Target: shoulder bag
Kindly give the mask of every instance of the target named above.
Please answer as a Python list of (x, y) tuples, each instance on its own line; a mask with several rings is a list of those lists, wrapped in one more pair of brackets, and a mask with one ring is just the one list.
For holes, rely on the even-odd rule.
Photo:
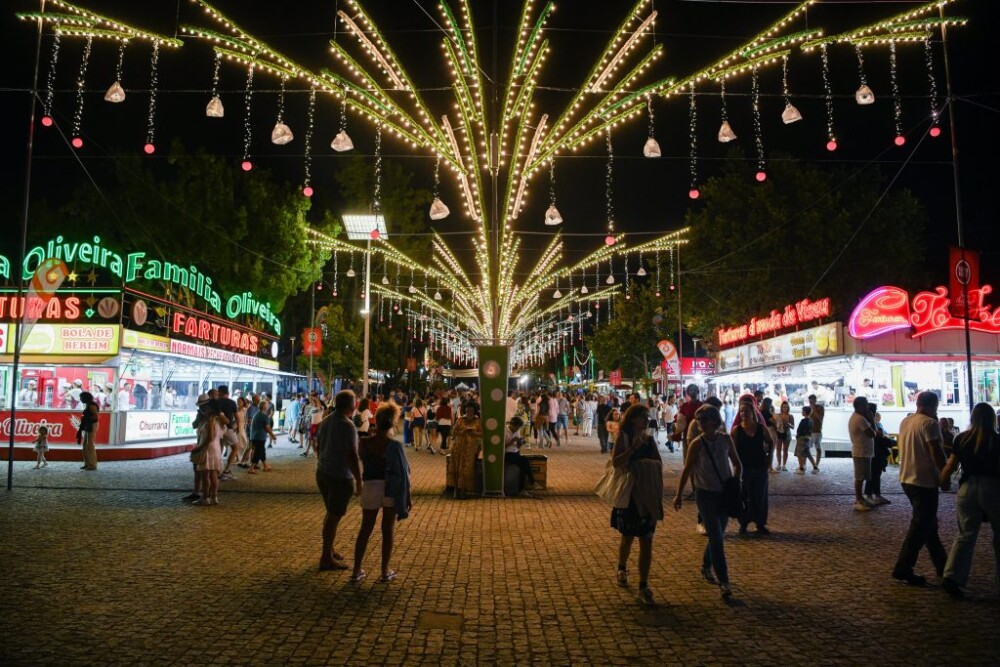
[(741, 513), (743, 502), (742, 501), (740, 483), (739, 479), (734, 475), (727, 479), (723, 480), (711, 452), (706, 451), (703, 437), (703, 453), (708, 456), (713, 469), (722, 485), (723, 506), (727, 514), (730, 518), (737, 518)]
[(623, 468), (614, 467), (613, 459), (609, 458), (606, 464), (604, 473), (595, 488), (595, 493), (615, 509), (624, 509), (628, 508), (634, 483), (633, 477), (627, 466)]

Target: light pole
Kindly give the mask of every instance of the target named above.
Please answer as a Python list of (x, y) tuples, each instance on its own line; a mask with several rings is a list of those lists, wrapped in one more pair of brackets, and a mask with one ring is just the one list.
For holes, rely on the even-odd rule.
[(294, 373), (295, 369), (295, 350), (296, 352), (295, 343), (296, 339), (295, 335), (290, 337), (291, 343), (291, 373), (295, 374)]
[(367, 396), (369, 387), (370, 335), (371, 308), (370, 297), (371, 265), (371, 244), (373, 240), (388, 239), (384, 216), (380, 214), (347, 214), (342, 216), (347, 234), (349, 240), (355, 241), (366, 240), (366, 261), (364, 295), (364, 306), (361, 313), (364, 318), (363, 373), (361, 397)]

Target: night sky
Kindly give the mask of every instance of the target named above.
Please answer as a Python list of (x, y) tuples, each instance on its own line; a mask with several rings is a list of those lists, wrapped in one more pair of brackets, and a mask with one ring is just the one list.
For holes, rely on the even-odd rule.
[[(947, 245), (957, 241), (948, 131), (912, 152), (928, 119), (927, 78), (922, 45), (899, 46), (900, 81), (907, 146), (895, 148), (887, 47), (866, 47), (866, 73), (879, 101), (872, 107), (859, 108), (852, 99), (858, 84), (857, 63), (850, 46), (830, 47), (839, 151), (827, 153), (819, 55), (794, 53), (788, 69), (793, 98), (806, 120), (791, 126), (781, 125), (781, 70), (774, 66), (761, 75), (764, 147), (806, 160), (860, 169), (875, 159), (890, 177), (902, 168), (896, 187), (911, 187), (930, 212), (928, 265), (946, 280)], [(1000, 94), (993, 53), (987, 51), (986, 1), (962, 0), (949, 7), (949, 14), (971, 17), (970, 26), (951, 30), (949, 42), (957, 115), (962, 195), (968, 247), (984, 250), (984, 280), (1000, 280), (991, 241), (998, 209), (993, 193), (997, 179), (995, 126)], [(641, 156), (647, 122), (644, 117), (615, 132), (615, 205), (618, 230), (635, 232), (668, 231), (682, 226), (688, 200), (688, 99), (656, 100), (656, 134), (665, 156), (655, 161)], [(244, 69), (224, 62), (220, 86), (228, 114), (222, 122), (203, 116), (211, 82), (212, 54), (206, 42), (189, 38), (183, 49), (164, 49), (160, 57), (157, 140), (159, 161), (172, 139), (228, 157), (236, 170), (242, 154)], [(652, 77), (685, 75), (745, 41), (792, 7), (788, 2), (657, 1), (656, 41), (666, 44), (665, 55), (655, 64)], [(145, 139), (150, 46), (134, 42), (125, 55), (124, 87), (131, 94), (123, 105), (109, 105), (100, 99), (113, 77), (117, 46), (96, 41), (89, 71), (83, 130), (88, 145), (77, 154), (99, 187), (112, 187), (110, 164), (118, 154), (140, 153)], [(37, 3), (15, 0), (1, 17), (5, 68), (0, 86), (3, 127), (3, 230), (0, 251), (13, 259), (22, 203), (30, 83), (34, 64), (34, 25), (14, 19), (13, 11), (38, 9)], [(547, 23), (553, 49), (539, 83), (545, 90), (536, 96), (536, 109), (557, 116), (631, 3), (564, 0)], [(335, 66), (327, 44), (334, 35), (336, 2), (251, 3), (226, 0), (216, 5), (250, 32), (307, 67)], [(450, 84), (440, 45), (437, 4), (428, 0), (382, 0), (365, 3), (419, 88), (434, 89)], [(271, 169), (296, 190), (301, 186), (306, 96), (300, 88), (288, 93), (286, 120), (296, 133), (296, 141), (284, 148), (271, 145), (268, 138), (275, 119), (277, 78), (257, 73), (253, 113), (255, 164)], [(566, 233), (600, 233), (605, 224), (604, 197), (605, 150), (601, 141), (576, 156), (557, 160), (558, 196)], [(31, 198), (57, 202), (87, 177), (73, 152), (56, 131), (38, 129)], [(179, 22), (212, 26), (191, 3), (160, 0), (136, 2), (93, 0), (84, 7), (171, 36)], [(332, 177), (340, 159), (328, 146), (338, 127), (339, 104), (320, 97), (313, 143), (314, 204), (340, 212)], [(824, 2), (809, 11), (810, 26), (824, 25), (829, 35), (919, 5), (911, 2), (847, 2)], [(701, 179), (714, 174), (727, 150), (715, 140), (720, 110), (716, 87), (698, 98)], [(54, 116), (69, 131), (74, 105), (73, 86), (84, 40), (63, 39)], [(749, 75), (727, 86), (730, 118), (750, 159), (754, 153), (749, 100)], [(433, 159), (387, 139), (383, 153), (415, 172), (417, 185), (432, 187)], [(497, 25), (500, 81), (504, 81), (520, 3), (500, 2)], [(551, 232), (540, 223), (547, 204), (548, 178), (539, 174), (520, 224), (527, 231)], [(494, 28), (491, 1), (474, 1), (483, 65), (491, 72)], [(471, 221), (459, 219), (461, 204), (455, 180), (446, 173), (442, 193), (454, 213), (436, 226), (443, 231), (473, 229)], [(354, 114), (348, 126), (359, 152), (372, 154), (374, 128)], [(598, 237), (567, 238), (567, 259), (577, 259), (601, 242)], [(444, 113), (451, 94), (427, 90), (425, 97), (436, 114)], [(944, 95), (944, 71), (940, 43), (934, 43), (939, 92)], [(40, 85), (45, 84), (51, 40), (50, 32), (43, 43)], [(527, 236), (525, 256), (548, 241), (545, 236)], [(455, 248), (469, 248), (472, 237), (452, 237)], [(338, 27), (337, 39), (355, 42)]]

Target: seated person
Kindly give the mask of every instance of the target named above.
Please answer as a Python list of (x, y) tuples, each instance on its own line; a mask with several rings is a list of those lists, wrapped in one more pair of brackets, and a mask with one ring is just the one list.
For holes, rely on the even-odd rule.
[(508, 422), (508, 426), (505, 432), (505, 464), (514, 464), (520, 469), (520, 484), (518, 490), (520, 494), (525, 494), (527, 490), (537, 488), (529, 460), (518, 452), (524, 443), (524, 439), (520, 432), (524, 425), (524, 420), (516, 416)]

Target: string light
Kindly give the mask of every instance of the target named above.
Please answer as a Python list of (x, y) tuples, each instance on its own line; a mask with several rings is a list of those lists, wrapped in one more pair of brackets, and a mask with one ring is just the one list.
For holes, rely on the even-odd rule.
[(53, 107), (55, 90), (54, 88), (60, 49), (60, 34), (56, 32), (53, 38), (53, 42), (50, 57), (49, 69), (47, 79), (46, 94), (43, 103), (43, 115), (41, 120), (42, 126), (49, 127), (53, 125), (52, 111)]
[(670, 291), (674, 291), (676, 287), (675, 284), (675, 246), (670, 244), (669, 249), (669, 260), (670, 264), (669, 277), (670, 282), (669, 287)]
[(224, 117), (224, 107), (218, 92), (222, 54), (216, 50), (214, 59), (212, 83), (212, 96), (206, 107), (206, 116), (212, 118), (220, 118)]
[(762, 131), (762, 127), (760, 105), (760, 97), (759, 74), (758, 68), (754, 67), (752, 73), (751, 85), (752, 109), (755, 142), (757, 153), (757, 164), (758, 170), (755, 177), (758, 182), (763, 182), (767, 179), (765, 158)]
[(292, 141), (294, 136), (289, 126), (284, 123), (284, 118), (285, 92), (287, 77), (281, 76), (278, 107), (276, 123), (271, 134), (271, 140), (274, 145), (286, 145)]
[[(356, 273), (354, 269), (354, 253), (352, 252), (349, 254), (350, 258), (349, 270), (345, 273), (346, 277), (351, 278), (355, 277)], [(397, 285), (398, 288), (398, 282)]]
[(337, 298), (338, 292), (339, 271), (338, 258), (338, 254), (335, 250), (333, 253), (334, 266), (333, 281), (333, 288), (332, 295)]
[(690, 145), (689, 160), (690, 183), (688, 195), (690, 199), (697, 199), (701, 196), (698, 187), (698, 164), (697, 141), (697, 110), (695, 84), (692, 80), (690, 87), (689, 122), (689, 141)]
[(932, 45), (930, 40), (924, 40), (924, 48), (925, 62), (929, 85), (930, 111), (932, 121), (932, 125), (929, 131), (930, 137), (938, 137), (941, 133), (941, 129), (938, 124), (939, 120), (940, 110), (938, 103), (938, 93), (936, 79), (934, 71), (934, 62)]
[(864, 61), (862, 49), (859, 43), (854, 44), (858, 62), (858, 68), (860, 85), (855, 94), (855, 99), (858, 105), (870, 105), (874, 103), (875, 99), (874, 94), (867, 84), (867, 80), (864, 68)]
[(120, 103), (124, 101), (126, 97), (125, 92), (121, 85), (122, 77), (123, 64), (125, 49), (128, 43), (128, 39), (122, 39), (119, 44), (119, 50), (115, 73), (115, 79), (104, 95), (104, 100), (111, 103)]
[[(381, 188), (382, 166), (382, 152), (381, 148), (382, 140), (382, 125), (378, 124), (376, 128), (375, 147), (374, 180), (373, 205), (373, 211), (377, 217), (381, 212)], [(411, 287), (412, 285), (412, 273), (411, 275)]]
[(655, 296), (660, 299), (661, 296), (661, 265), (659, 248), (657, 249), (655, 255)]
[(150, 97), (147, 118), (147, 125), (146, 142), (144, 146), (144, 152), (151, 156), (155, 151), (155, 126), (156, 98), (158, 86), (158, 74), (159, 42), (154, 42), (151, 57), (150, 72)]
[(721, 120), (722, 120), (717, 137), (718, 141), (722, 143), (727, 143), (736, 140), (737, 136), (733, 130), (728, 120), (728, 113), (725, 94), (725, 79), (724, 77), (720, 79)]
[(354, 145), (350, 137), (347, 132), (347, 116), (346, 112), (347, 100), (347, 93), (345, 87), (341, 101), (340, 126), (338, 133), (331, 142), (331, 148), (338, 152), (345, 152), (353, 149)]
[(613, 235), (615, 226), (614, 218), (615, 214), (614, 210), (613, 187), (613, 159), (614, 161), (613, 147), (610, 127), (605, 128), (606, 144), (608, 156), (606, 170), (606, 198), (607, 230), (608, 234), (605, 238), (606, 245), (610, 246), (614, 244), (615, 240)]
[(244, 136), (244, 146), (243, 159), (241, 167), (244, 171), (250, 171), (253, 165), (249, 157), (250, 148), (252, 136), (251, 115), (252, 101), (252, 90), (253, 78), (255, 66), (252, 62), (248, 67), (245, 95)]
[(310, 88), (307, 111), (307, 122), (304, 140), (304, 179), (302, 192), (304, 196), (311, 197), (314, 193), (311, 183), (311, 142), (314, 126), (316, 95), (316, 87), (313, 83)]
[(83, 147), (83, 140), (81, 136), (81, 130), (84, 106), (84, 92), (86, 81), (86, 77), (92, 46), (93, 38), (88, 36), (85, 42), (77, 79), (76, 106), (73, 119), (71, 136), (72, 136), (71, 144), (74, 148), (79, 149)]
[(644, 145), (643, 151), (644, 157), (651, 158), (661, 157), (662, 154), (660, 146), (655, 137), (655, 125), (654, 112), (652, 104), (652, 96), (647, 96), (647, 107), (649, 122), (647, 139)]
[(562, 223), (563, 219), (556, 205), (556, 193), (555, 186), (556, 182), (555, 175), (555, 158), (553, 157), (550, 162), (550, 205), (545, 213), (544, 220), (545, 225), (552, 226), (558, 225)]
[(624, 256), (624, 273), (625, 295), (626, 301), (631, 299), (630, 283), (629, 262), (629, 256), (627, 252)]
[(450, 209), (443, 202), (440, 198), (440, 173), (441, 157), (439, 153), (435, 162), (433, 200), (429, 212), (430, 219), (434, 221), (442, 220), (450, 215)]
[(827, 150), (832, 152), (836, 150), (838, 146), (834, 130), (834, 108), (833, 103), (832, 88), (830, 80), (829, 61), (827, 46), (825, 43), (820, 45), (821, 57), (821, 68), (824, 91), (826, 118), (827, 136), (828, 140), (826, 146)]
[(895, 132), (894, 145), (901, 146), (905, 144), (905, 139), (902, 128), (902, 106), (897, 75), (897, 54), (895, 41), (891, 41), (889, 45), (890, 49), (890, 78), (893, 101)]
[(782, 56), (782, 81), (785, 106), (781, 116), (784, 124), (790, 124), (802, 120), (802, 116), (800, 112), (791, 102), (788, 80), (788, 55)]

